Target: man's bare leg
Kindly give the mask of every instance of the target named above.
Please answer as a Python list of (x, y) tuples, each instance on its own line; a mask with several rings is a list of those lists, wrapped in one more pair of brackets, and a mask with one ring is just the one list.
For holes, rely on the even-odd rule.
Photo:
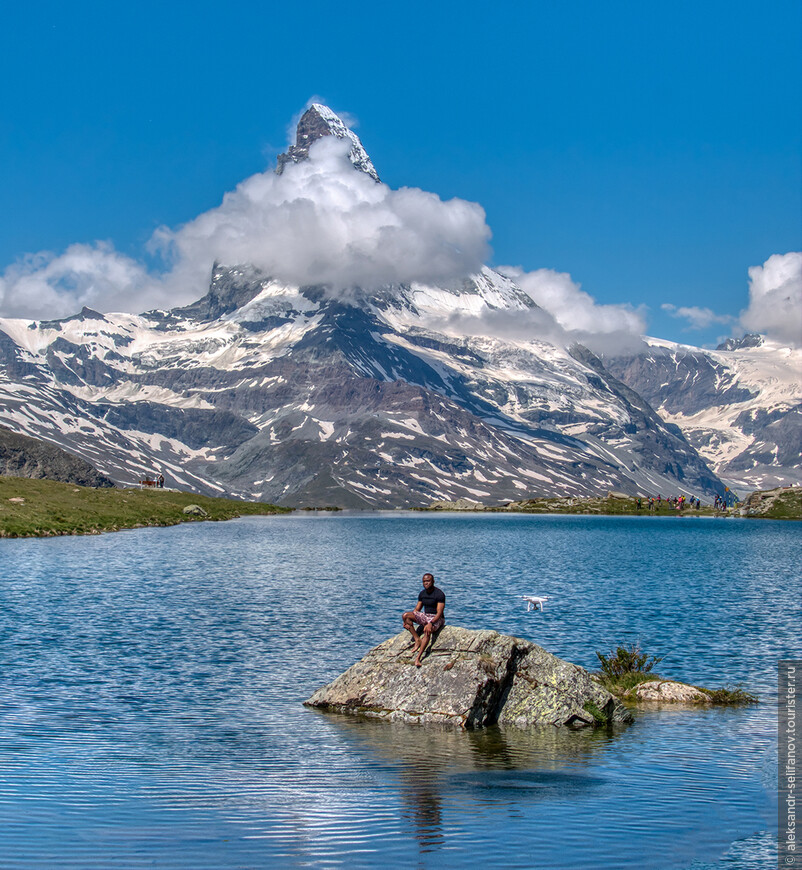
[(424, 628), (423, 632), (420, 638), (420, 644), (418, 648), (418, 653), (415, 662), (415, 667), (421, 667), (421, 658), (430, 640), (432, 631), (431, 624), (427, 624)]
[(402, 619), (404, 628), (410, 632), (413, 638), (413, 651), (417, 651), (421, 639), (415, 629), (415, 624), (409, 611), (403, 614)]

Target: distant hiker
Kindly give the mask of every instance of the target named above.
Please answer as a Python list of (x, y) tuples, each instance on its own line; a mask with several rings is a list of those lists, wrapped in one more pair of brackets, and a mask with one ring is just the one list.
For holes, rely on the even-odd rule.
[(163, 488), (164, 486), (165, 480), (164, 476), (161, 472), (158, 476), (157, 480), (157, 484), (158, 488)]
[[(416, 653), (415, 666), (421, 668), (421, 657), (431, 638), (432, 633), (439, 630), (444, 624), (445, 593), (434, 585), (434, 576), (430, 573), (425, 573), (422, 578), (423, 588), (419, 594), (418, 601), (414, 610), (405, 612), (402, 616), (403, 625), (412, 635), (414, 640), (413, 649)], [(423, 631), (419, 636), (415, 629), (415, 624), (423, 626)]]

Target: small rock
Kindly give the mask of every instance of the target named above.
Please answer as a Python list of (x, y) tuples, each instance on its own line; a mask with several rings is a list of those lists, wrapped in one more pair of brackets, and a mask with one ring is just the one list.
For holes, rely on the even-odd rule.
[(9, 502), (16, 504), (25, 504), (26, 500), (22, 497), (13, 497), (8, 499)]
[(706, 704), (712, 703), (709, 696), (697, 688), (677, 681), (655, 680), (642, 683), (636, 686), (627, 693), (626, 698), (639, 701), (667, 703)]
[(188, 515), (206, 517), (209, 515), (200, 505), (195, 504), (191, 504), (183, 507), (183, 514)]

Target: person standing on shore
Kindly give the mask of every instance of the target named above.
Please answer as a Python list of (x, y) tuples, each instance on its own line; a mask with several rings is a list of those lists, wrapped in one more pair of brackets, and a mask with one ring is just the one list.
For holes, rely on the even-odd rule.
[[(413, 636), (414, 643), (413, 648), (416, 653), (415, 666), (421, 667), (421, 656), (430, 642), (432, 633), (439, 630), (445, 623), (444, 617), (445, 593), (434, 585), (434, 576), (430, 573), (424, 573), (422, 580), (423, 588), (419, 594), (418, 601), (414, 610), (405, 612), (402, 616), (403, 625)], [(415, 629), (415, 624), (423, 626), (423, 630), (420, 637)]]

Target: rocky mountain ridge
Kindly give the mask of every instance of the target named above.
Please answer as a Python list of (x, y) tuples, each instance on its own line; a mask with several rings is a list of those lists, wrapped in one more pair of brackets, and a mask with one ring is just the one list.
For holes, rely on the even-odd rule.
[(679, 427), (696, 450), (730, 487), (742, 492), (802, 482), (802, 351), (782, 346), (756, 335), (747, 335), (740, 339), (730, 339), (713, 351), (647, 338), (647, 346), (641, 353), (604, 359), (605, 367), (645, 399), (664, 420)]

